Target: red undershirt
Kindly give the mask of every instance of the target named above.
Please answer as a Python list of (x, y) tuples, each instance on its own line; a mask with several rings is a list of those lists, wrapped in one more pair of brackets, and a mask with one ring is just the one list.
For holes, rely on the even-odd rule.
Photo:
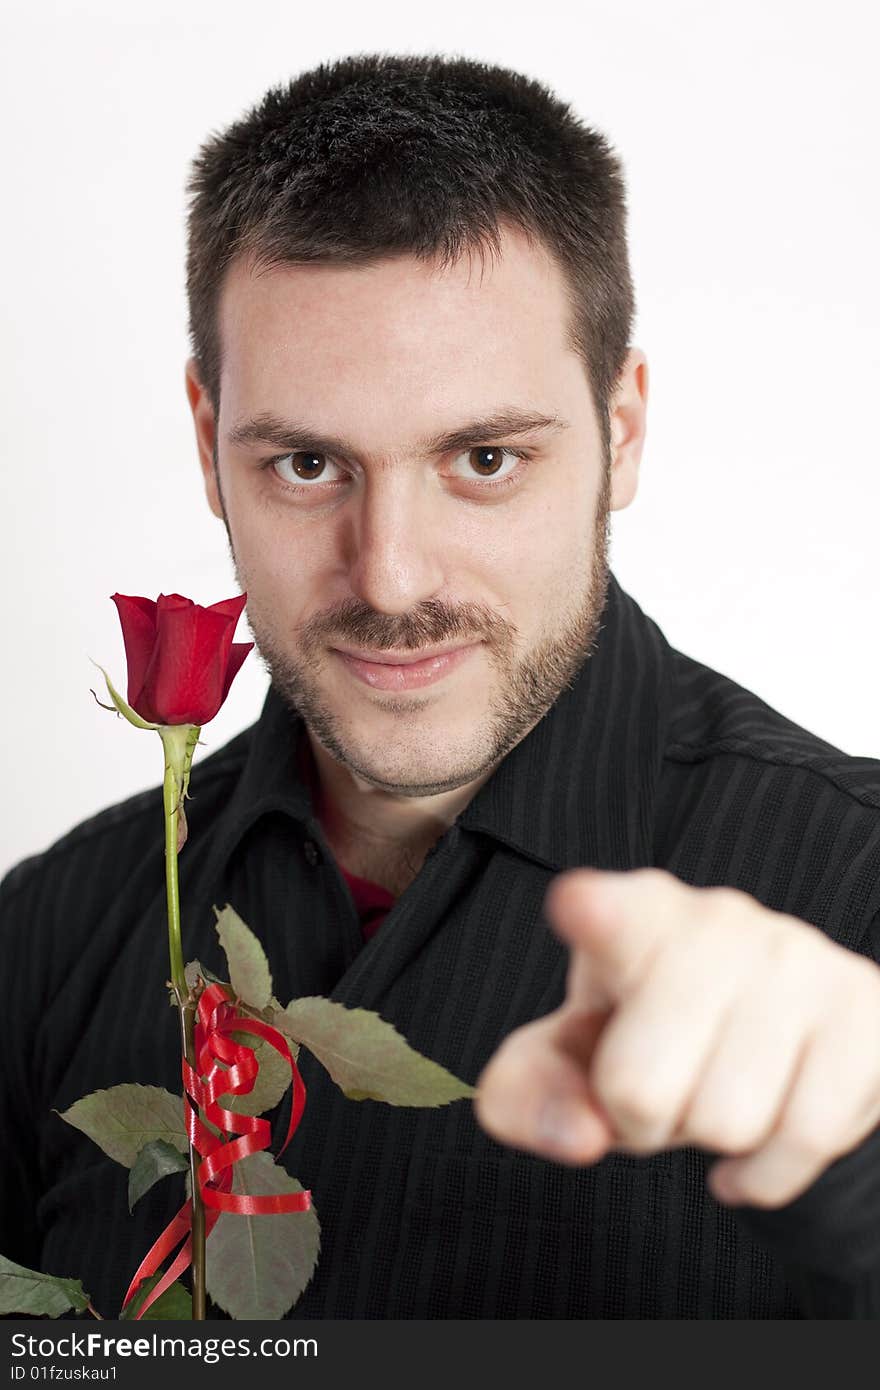
[(395, 902), (395, 896), (381, 885), (349, 873), (340, 863), (340, 870), (349, 885), (360, 919), (362, 933), (365, 941), (369, 940), (376, 932)]
[[(377, 931), (395, 902), (395, 896), (381, 885), (351, 873), (337, 860), (338, 866), (350, 889), (359, 917), (364, 940), (368, 941)], [(323, 800), (313, 754), (307, 737), (302, 738), (300, 768), (310, 785), (313, 804), (320, 822), (324, 825)]]

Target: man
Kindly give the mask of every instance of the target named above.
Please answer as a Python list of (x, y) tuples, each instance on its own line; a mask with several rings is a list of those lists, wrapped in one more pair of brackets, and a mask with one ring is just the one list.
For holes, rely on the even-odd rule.
[[(860, 1317), (880, 1314), (880, 765), (845, 756), (722, 676), (674, 650), (608, 571), (609, 515), (634, 499), (645, 430), (648, 364), (629, 340), (633, 313), (621, 171), (607, 143), (535, 82), (464, 59), (358, 57), (306, 73), (202, 148), (191, 180), (188, 279), (193, 349), (185, 379), (209, 505), (222, 521), (272, 688), (258, 724), (195, 767), (181, 883), (189, 956), (216, 961), (210, 904), (231, 901), (265, 942), (279, 997), (319, 993), (382, 1013), (423, 1052), (479, 1086), (478, 1102), (419, 1112), (344, 1099), (306, 1056), (307, 1113), (284, 1162), (313, 1193), (323, 1227), (319, 1269), (291, 1317)], [(174, 1086), (180, 1059), (157, 1010), (164, 976), (161, 847), (151, 850), (158, 797), (149, 793), (103, 813), (7, 878), (4, 938), (17, 985), (3, 1123), (17, 1138), (0, 1249), (19, 1262), (82, 1277), (98, 1306), (112, 1309), (176, 1203), (159, 1185), (127, 1215), (123, 1173), (49, 1111), (124, 1079)]]

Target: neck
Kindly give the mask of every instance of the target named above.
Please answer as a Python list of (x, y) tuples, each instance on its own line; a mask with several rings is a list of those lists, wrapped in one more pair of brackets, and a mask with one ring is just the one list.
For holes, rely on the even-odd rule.
[(383, 884), (393, 892), (403, 891), (400, 885), (414, 878), (431, 846), (438, 841), (490, 775), (490, 771), (463, 787), (426, 797), (408, 797), (373, 786), (337, 760), (306, 730), (304, 757), (311, 755), (310, 780), (314, 805), (326, 837), (338, 861), (351, 872)]

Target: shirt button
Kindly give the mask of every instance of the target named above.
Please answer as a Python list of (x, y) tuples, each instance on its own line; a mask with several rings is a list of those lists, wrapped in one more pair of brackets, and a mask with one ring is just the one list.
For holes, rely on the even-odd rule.
[(308, 863), (314, 867), (321, 863), (321, 853), (319, 848), (313, 840), (310, 839), (305, 841), (303, 848), (304, 855)]

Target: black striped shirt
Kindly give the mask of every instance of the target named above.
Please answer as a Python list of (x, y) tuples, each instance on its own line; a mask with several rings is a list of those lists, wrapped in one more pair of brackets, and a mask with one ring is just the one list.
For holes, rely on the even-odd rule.
[[(420, 1050), (472, 1083), (508, 1031), (557, 1007), (564, 994), (567, 954), (540, 914), (552, 875), (577, 864), (622, 869), (658, 864), (694, 885), (729, 884), (823, 929), (844, 947), (880, 958), (880, 761), (851, 757), (799, 727), (733, 681), (675, 650), (612, 576), (596, 649), (545, 717), (508, 755), (433, 849), (374, 937), (365, 945), (351, 894), (327, 846), (295, 758), (303, 722), (270, 690), (259, 722), (193, 767), (190, 834), (180, 865), (185, 954), (224, 974), (211, 905), (230, 902), (265, 943), (278, 998), (317, 994), (380, 1012)], [(289, 1316), (296, 1318), (722, 1318), (875, 1317), (880, 1315), (880, 1130), (831, 1165), (803, 1197), (775, 1211), (721, 1206), (706, 1191), (704, 1174), (717, 1155), (686, 1147), (645, 1158), (611, 1153), (591, 1168), (575, 1169), (504, 1148), (479, 1129), (468, 1101), (426, 1111), (344, 1099), (314, 1059), (302, 1052), (308, 1104), (284, 1165), (311, 1191), (323, 1231), (317, 1274)], [(12, 870), (0, 891), (5, 1012), (0, 1121), (6, 1151), (0, 1208), (0, 1252), (23, 1264), (82, 1279), (100, 1312), (115, 1317), (134, 1269), (181, 1201), (178, 1178), (157, 1184), (128, 1215), (125, 1171), (55, 1114), (89, 1091), (132, 1080), (180, 1091), (177, 1030), (168, 1003), (161, 794), (158, 788), (111, 807)], [(276, 1135), (286, 1126), (285, 1101), (274, 1118)]]

